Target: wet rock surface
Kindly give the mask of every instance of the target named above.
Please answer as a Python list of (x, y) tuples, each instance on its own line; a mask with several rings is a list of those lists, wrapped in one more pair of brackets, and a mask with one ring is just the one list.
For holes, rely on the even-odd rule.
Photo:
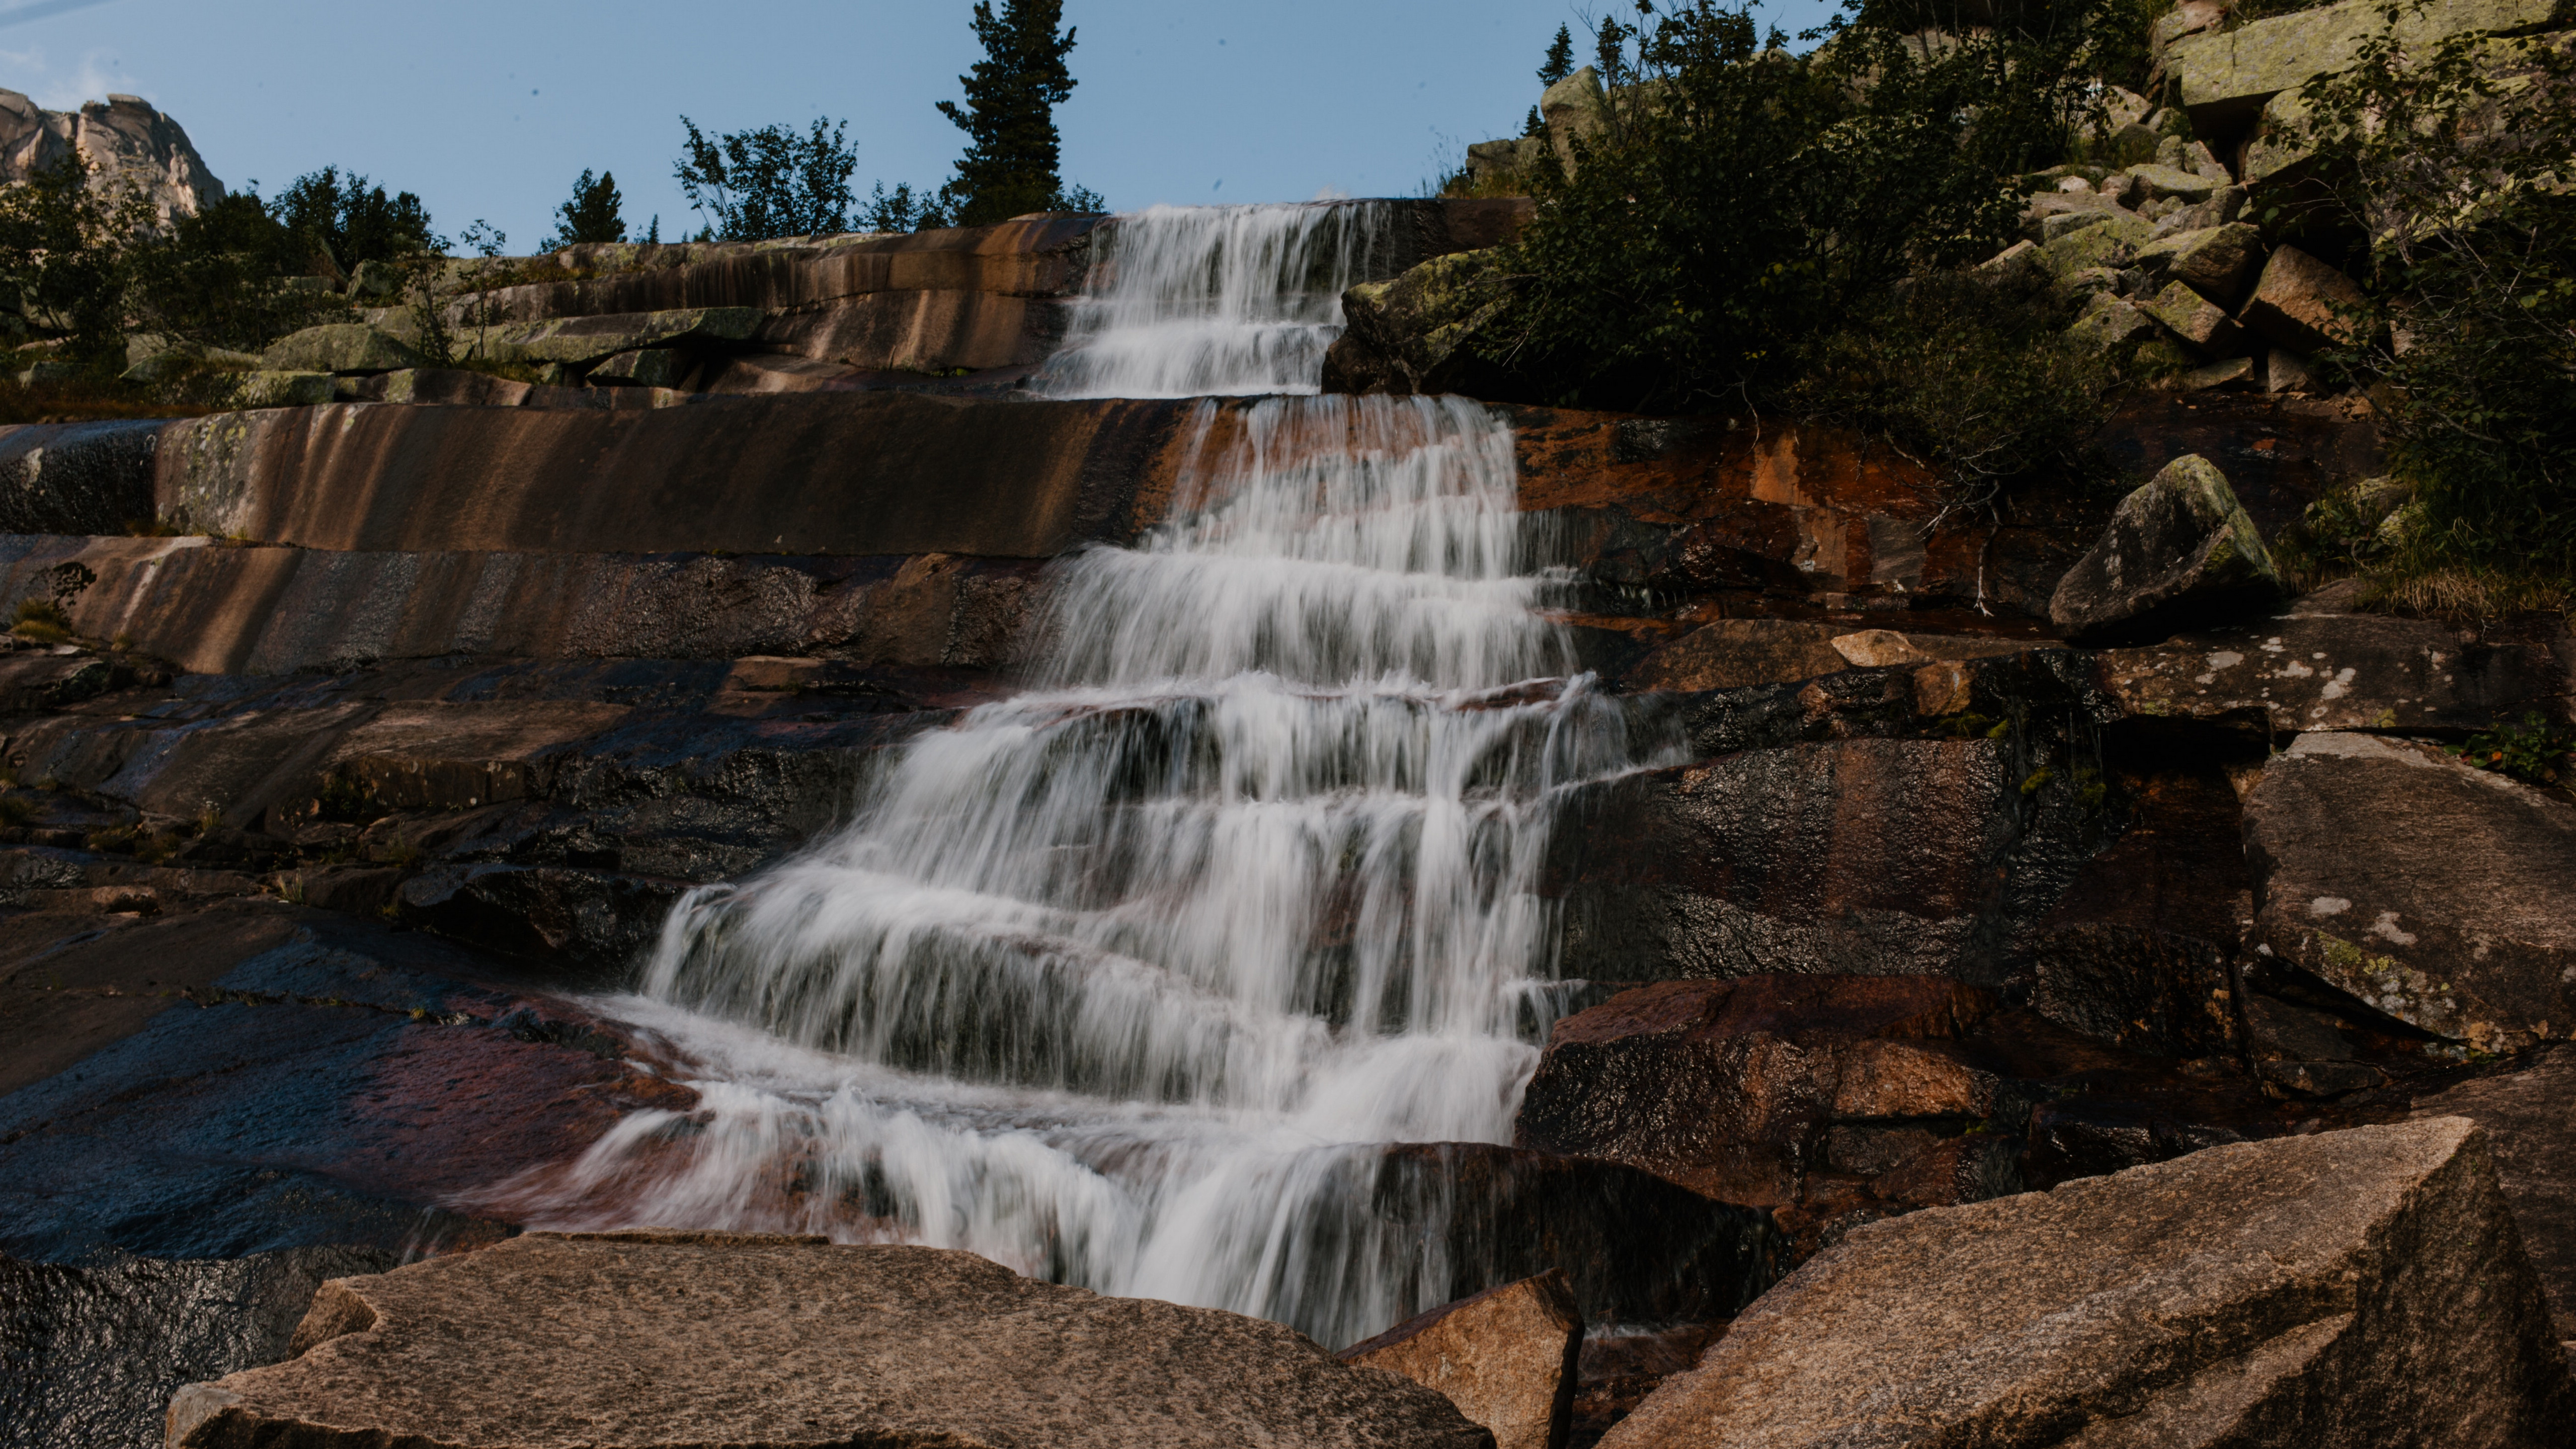
[(0, 1250), (20, 1258), (74, 1264), (102, 1251), (160, 1258), (234, 1258), (281, 1249), (336, 1244), (408, 1253), (471, 1246), (506, 1236), (508, 1225), (447, 1206), (586, 1144), (628, 1111), (693, 1102), (695, 1096), (625, 1061), (625, 1038), (561, 1002), (534, 995), (504, 967), (427, 936), (257, 898), (161, 917), (17, 915), (5, 985), (13, 1089), (0, 1103)]
[(1569, 1429), (1584, 1327), (1565, 1275), (1554, 1272), (1489, 1290), (1430, 1311), (1338, 1353), (1342, 1361), (1390, 1370), (1443, 1393), (1472, 1421), (1494, 1433), (1496, 1449), (1563, 1449)]
[[(1860, 739), (1740, 751), (1706, 763), (1640, 774), (1587, 789), (1571, 801), (1544, 890), (1566, 902), (1566, 969), (1595, 979), (1640, 980), (1730, 976), (1784, 970), (1872, 975), (1936, 974), (1996, 980), (2009, 926), (2075, 857), (2083, 822), (2064, 785), (2010, 739)], [(1911, 704), (1912, 679), (1896, 682)]]
[(296, 1359), (181, 1391), (170, 1410), (173, 1449), (255, 1440), (283, 1445), (336, 1442), (351, 1432), (466, 1446), (565, 1442), (737, 1445), (1016, 1443), (1134, 1445), (1251, 1442), (1282, 1445), (1490, 1445), (1494, 1440), (1437, 1392), (1389, 1371), (1343, 1364), (1292, 1330), (1257, 1320), (1147, 1300), (1110, 1298), (1031, 1280), (973, 1255), (912, 1247), (833, 1247), (814, 1240), (641, 1233), (583, 1239), (534, 1234), (491, 1249), (330, 1284), (296, 1333)]
[(2205, 1150), (2181, 1160), (1988, 1203), (1929, 1211), (1855, 1230), (1738, 1319), (1696, 1369), (1670, 1380), (1603, 1440), (1606, 1446), (1846, 1443), (1926, 1435), (2093, 1444), (2403, 1442), (2536, 1446), (2552, 1442), (2568, 1413), (2568, 1372), (2481, 1135), (2464, 1119), (2443, 1118)]
[(386, 1271), (399, 1260), (389, 1251), (300, 1247), (234, 1259), (164, 1260), (110, 1254), (86, 1267), (31, 1263), (0, 1256), (0, 1432), (11, 1445), (158, 1446), (170, 1398), (180, 1387), (285, 1358), (293, 1334), (325, 1279)]

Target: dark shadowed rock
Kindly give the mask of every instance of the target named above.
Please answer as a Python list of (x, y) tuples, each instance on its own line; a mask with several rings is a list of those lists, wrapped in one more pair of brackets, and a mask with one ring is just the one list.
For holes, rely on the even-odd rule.
[[(1783, 1270), (1780, 1238), (1767, 1213), (1711, 1200), (1633, 1165), (1478, 1143), (1399, 1144), (1356, 1160), (1375, 1218), (1393, 1228), (1380, 1269), (1398, 1281), (1423, 1282), (1426, 1250), (1447, 1275), (1429, 1274), (1429, 1290), (1450, 1299), (1555, 1270), (1563, 1272), (1584, 1315), (1595, 1323), (1664, 1323), (1728, 1318), (1759, 1295)], [(1318, 1245), (1320, 1255), (1341, 1250), (1339, 1240)]]
[(181, 1390), (169, 1409), (171, 1449), (253, 1442), (286, 1446), (340, 1444), (357, 1435), (458, 1446), (530, 1446), (563, 1443), (735, 1446), (1028, 1444), (1126, 1446), (1199, 1444), (1481, 1446), (1493, 1441), (1438, 1393), (1392, 1372), (1343, 1364), (1299, 1334), (1273, 1323), (1150, 1300), (1110, 1298), (1025, 1278), (971, 1254), (913, 1247), (832, 1246), (819, 1239), (642, 1233), (593, 1237), (526, 1236), (491, 1249), (328, 1284), (296, 1334), (297, 1359)]
[(1727, 1328), (1723, 1322), (1587, 1335), (1580, 1357), (1570, 1442), (1578, 1449), (1590, 1449), (1606, 1431), (1635, 1408), (1667, 1378), (1694, 1367), (1704, 1352)]
[(2556, 1331), (2576, 1357), (2576, 1048), (2554, 1047), (2533, 1055), (2520, 1070), (2465, 1082), (2417, 1100), (2414, 1111), (2418, 1117), (2465, 1117), (2478, 1122), (2490, 1145), (2504, 1196), (2547, 1294)]
[[(2073, 869), (2065, 836), (2083, 824), (2063, 770), (2044, 770), (2008, 738), (1846, 739), (1774, 749), (1748, 748), (1702, 764), (1636, 774), (1574, 792), (1552, 841), (1542, 892), (1566, 903), (1565, 970), (1592, 979), (1637, 981), (1795, 971), (1874, 975), (1955, 974), (1972, 981), (1999, 977), (2005, 938)], [(1832, 721), (1830, 683), (1892, 697), (1852, 701), (1854, 733), (1879, 712), (1911, 719), (1925, 674), (1962, 708), (1976, 695), (1975, 670), (1937, 663), (1916, 670), (1855, 671), (1753, 697), (1708, 696), (1706, 729), (1686, 710), (1695, 746), (1764, 744), (1772, 726), (1794, 737), (1809, 723)], [(1994, 661), (1998, 672), (2037, 655)]]
[(2278, 596), (2283, 586), (2258, 530), (2228, 487), (2226, 477), (2203, 457), (2179, 458), (2122, 501), (2105, 533), (2057, 586), (2048, 611), (2053, 622), (2085, 638), (2152, 637), (2187, 624), (2219, 617)]
[[(1516, 1120), (1516, 1141), (1540, 1150), (1625, 1162), (1723, 1200), (1779, 1206), (1799, 1196), (1801, 1175), (1827, 1154), (1826, 1137), (1834, 1127), (1946, 1117), (1963, 1122), (1993, 1115), (2009, 1089), (1955, 1042), (1995, 1007), (1985, 993), (1941, 979), (1876, 977), (1757, 976), (1734, 981), (1665, 983), (1632, 990), (1558, 1023)], [(1866, 1178), (1904, 1171), (1939, 1145), (1935, 1133), (1922, 1131), (1919, 1140), (1845, 1135), (1838, 1169)], [(1930, 1180), (1948, 1169), (1928, 1167), (1922, 1187), (1948, 1202), (1957, 1195)]]
[(118, 421), (0, 428), (0, 530), (18, 534), (119, 533), (151, 517), (152, 480), (162, 423)]
[(2297, 600), (2286, 613), (2230, 628), (2187, 633), (2146, 647), (2105, 650), (2095, 657), (2101, 690), (2127, 715), (2156, 719), (2247, 720), (2276, 735), (2322, 730), (2470, 731), (2530, 709), (2548, 708), (2565, 689), (2565, 666), (2550, 648), (2530, 641), (2483, 640), (2437, 621), (2340, 611), (2321, 598)]
[(1696, 1369), (1668, 1382), (1602, 1441), (1606, 1449), (1709, 1445), (2056, 1444), (2085, 1446), (2412, 1444), (2531, 1449), (2558, 1442), (2570, 1408), (2566, 1366), (2480, 1133), (2464, 1119), (2446, 1118), (2209, 1149), (2178, 1160), (2002, 1200), (1931, 1211), (1857, 1228), (1740, 1317)]
[(1471, 1420), (1494, 1433), (1496, 1449), (1562, 1449), (1568, 1427), (1584, 1325), (1565, 1275), (1552, 1271), (1436, 1308), (1338, 1354), (1343, 1361), (1389, 1370), (1442, 1392)]
[(1752, 618), (1713, 620), (1650, 652), (1627, 674), (1631, 685), (1638, 688), (1689, 691), (1731, 689), (1808, 679), (1847, 667), (1847, 662), (1831, 645), (1841, 628), (1823, 623), (1782, 619)]
[(2119, 839), (2082, 865), (2066, 894), (2018, 948), (2033, 1009), (2048, 1020), (2097, 1040), (2151, 1055), (2189, 1059), (2233, 1056), (2237, 1033), (2231, 958), (2236, 954), (2248, 898), (2238, 798), (2217, 768), (2152, 775), (2125, 793), (2128, 822)]
[(2256, 928), (2265, 949), (2397, 1019), (2481, 1051), (2509, 1051), (2576, 1032), (2576, 805), (2495, 773), (2476, 770), (2432, 746), (2346, 733), (2305, 734), (2268, 764), (2246, 805), (2246, 843), (2261, 885)]
[(0, 1443), (142, 1449), (160, 1444), (168, 1401), (180, 1386), (284, 1359), (293, 1333), (325, 1278), (386, 1271), (399, 1260), (390, 1252), (326, 1247), (290, 1249), (235, 1259), (161, 1260), (109, 1254), (106, 1262), (80, 1268), (0, 1258)]

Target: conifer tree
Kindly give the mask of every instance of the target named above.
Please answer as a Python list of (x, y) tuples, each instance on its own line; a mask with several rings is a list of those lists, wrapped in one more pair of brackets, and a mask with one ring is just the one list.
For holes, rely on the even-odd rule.
[(546, 243), (550, 250), (583, 243), (620, 242), (626, 240), (626, 227), (621, 214), (622, 198), (611, 173), (602, 172), (595, 178), (586, 167), (575, 184), (571, 199), (557, 208), (559, 222), (556, 232)]
[(1543, 86), (1551, 86), (1571, 75), (1573, 68), (1573, 44), (1569, 27), (1562, 22), (1545, 55), (1543, 64), (1537, 74)]
[(976, 0), (971, 25), (987, 56), (959, 78), (966, 104), (940, 101), (937, 109), (968, 134), (969, 146), (956, 164), (956, 176), (942, 190), (946, 210), (958, 226), (986, 225), (1023, 213), (1054, 209), (1065, 192), (1059, 175), (1061, 142), (1051, 114), (1076, 85), (1064, 60), (1076, 41), (1072, 28), (1057, 35), (1063, 0), (1003, 0), (998, 15), (990, 0)]

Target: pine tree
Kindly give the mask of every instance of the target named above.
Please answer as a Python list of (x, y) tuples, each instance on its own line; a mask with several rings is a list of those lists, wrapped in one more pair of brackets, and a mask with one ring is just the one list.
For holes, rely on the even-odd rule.
[(1054, 209), (1065, 193), (1059, 173), (1060, 144), (1052, 109), (1068, 98), (1075, 84), (1064, 59), (1076, 42), (1073, 29), (1057, 35), (1063, 0), (1004, 0), (998, 16), (989, 0), (977, 0), (970, 23), (986, 54), (960, 82), (966, 103), (938, 102), (938, 110), (969, 135), (969, 146), (956, 164), (956, 176), (942, 190), (945, 211), (961, 226), (988, 225), (1022, 213)]
[(1595, 62), (1601, 85), (1606, 89), (1626, 82), (1628, 69), (1624, 53), (1624, 43), (1640, 32), (1623, 26), (1614, 18), (1604, 17), (1595, 32), (1596, 50)]
[(621, 214), (622, 198), (611, 173), (604, 172), (595, 177), (586, 167), (575, 184), (571, 199), (557, 208), (558, 228), (546, 244), (549, 251), (581, 243), (620, 242), (626, 240), (626, 227)]
[(1544, 62), (1537, 74), (1543, 86), (1551, 86), (1569, 76), (1573, 69), (1573, 44), (1569, 27), (1562, 22), (1545, 55)]

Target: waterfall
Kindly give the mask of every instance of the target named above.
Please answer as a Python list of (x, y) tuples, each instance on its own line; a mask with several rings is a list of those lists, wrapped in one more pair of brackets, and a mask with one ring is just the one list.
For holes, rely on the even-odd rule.
[[(1270, 397), (1196, 407), (1171, 517), (1133, 548), (1092, 548), (1060, 561), (1033, 641), (1027, 690), (916, 739), (878, 777), (839, 836), (752, 880), (696, 890), (672, 914), (637, 994), (608, 1006), (667, 1046), (671, 1070), (701, 1094), (696, 1111), (635, 1113), (573, 1165), (513, 1188), (512, 1208), (543, 1226), (655, 1224), (807, 1232), (968, 1248), (1035, 1275), (1281, 1319), (1328, 1343), (1352, 1342), (1446, 1297), (1455, 1276), (1438, 1233), (1375, 1210), (1383, 1143), (1506, 1141), (1548, 1017), (1549, 921), (1534, 891), (1554, 805), (1568, 786), (1671, 756), (1577, 670), (1567, 633), (1541, 611), (1563, 584), (1517, 511), (1512, 432), (1484, 406), (1457, 398)], [(1207, 394), (1291, 365), (1307, 389), (1334, 328), (1313, 289), (1352, 274), (1377, 244), (1366, 207), (1150, 212), (1118, 222), (1096, 321), (1058, 377)]]
[(1316, 393), (1325, 351), (1342, 326), (1340, 295), (1354, 283), (1387, 275), (1397, 266), (1396, 207), (1379, 201), (1238, 207), (1160, 207), (1118, 219), (1094, 232), (1091, 284), (1074, 304), (1066, 343), (1039, 372), (1034, 390), (1064, 398), (1153, 398)]

